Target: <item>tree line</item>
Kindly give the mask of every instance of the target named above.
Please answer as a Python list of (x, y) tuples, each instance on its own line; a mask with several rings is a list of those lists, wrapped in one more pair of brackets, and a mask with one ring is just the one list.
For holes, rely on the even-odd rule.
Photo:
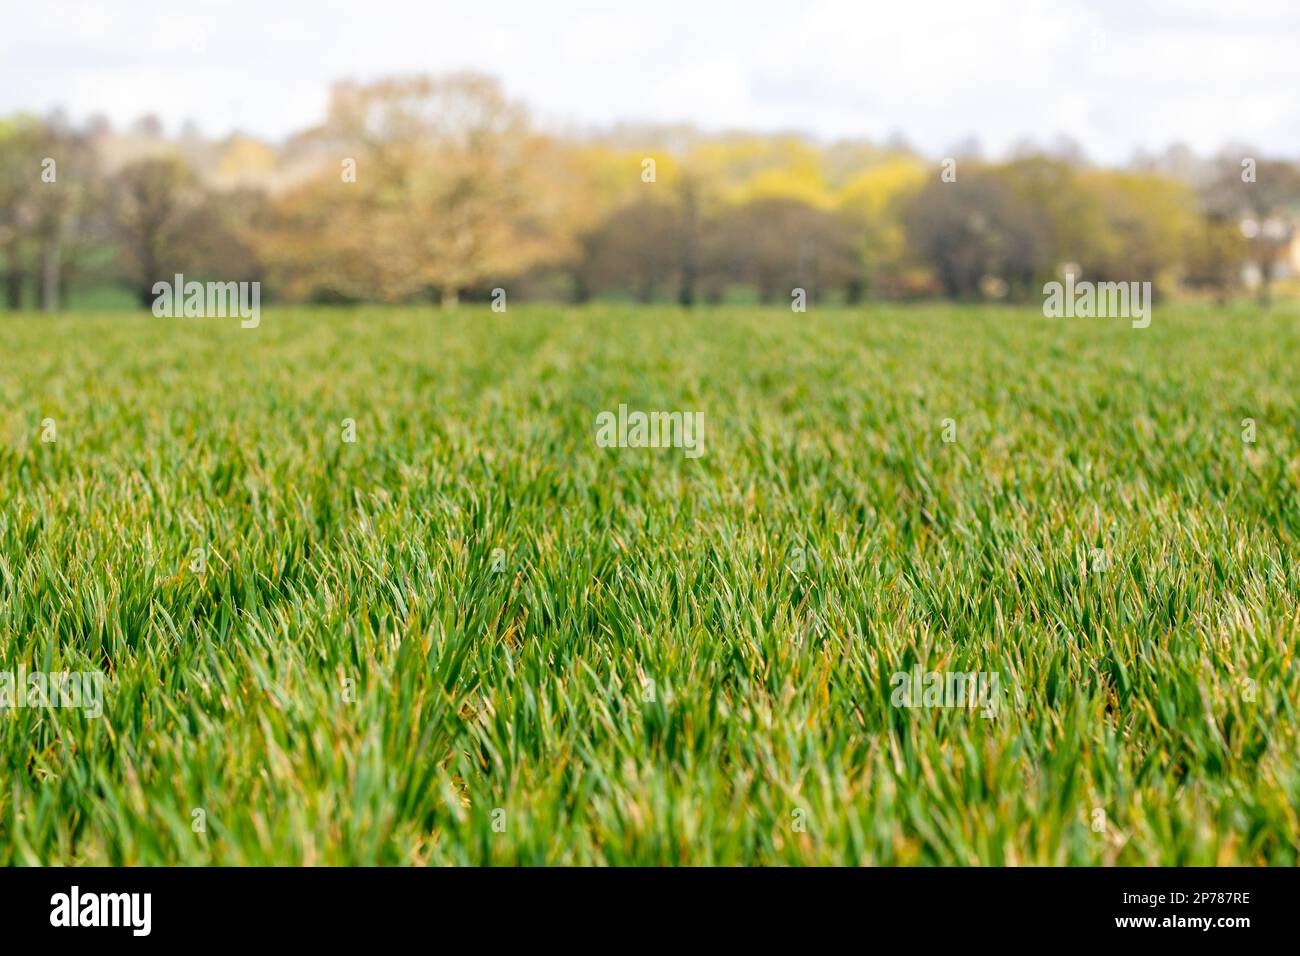
[(603, 297), (692, 304), (733, 300), (784, 301), (798, 288), (811, 300), (860, 301), (868, 297), (1032, 300), (1063, 268), (1097, 281), (1151, 281), (1160, 293), (1203, 293), (1221, 300), (1248, 290), (1265, 300), (1296, 265), (1296, 224), (1300, 219), (1300, 166), (1236, 147), (1204, 160), (1179, 147), (1116, 170), (1089, 164), (1075, 148), (1022, 148), (1001, 162), (984, 161), (973, 148), (930, 159), (897, 142), (814, 144), (795, 136), (705, 135), (684, 127), (561, 134), (542, 132), (490, 77), (457, 73), (336, 84), (324, 120), (276, 146), (238, 135), (210, 143), (191, 131), (169, 141), (149, 119), (120, 135), (98, 118), (76, 126), (61, 115), (0, 119), (0, 296), (8, 309), (66, 307), (78, 291), (107, 287), (127, 290), (142, 306), (151, 303), (153, 285), (179, 272), (196, 279), (261, 281), (268, 300), (299, 302), (456, 302), (506, 288), (519, 297), (583, 301)]

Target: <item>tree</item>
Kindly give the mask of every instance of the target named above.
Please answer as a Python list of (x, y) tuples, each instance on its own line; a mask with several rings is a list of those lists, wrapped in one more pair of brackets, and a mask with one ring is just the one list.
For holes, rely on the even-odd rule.
[(51, 174), (48, 181), (43, 177), (32, 195), (35, 237), (38, 249), (39, 270), (36, 284), (38, 305), (44, 311), (57, 311), (63, 299), (71, 263), (94, 239), (96, 230), (90, 220), (94, 218), (96, 209), (102, 206), (102, 188), (97, 155), (88, 136), (74, 131), (64, 122), (53, 121), (46, 124), (40, 148)]
[(650, 302), (668, 286), (679, 282), (681, 260), (679, 252), (681, 229), (679, 210), (669, 203), (652, 199), (642, 199), (621, 207), (596, 228), (583, 236), (584, 264), (582, 270), (592, 291), (628, 289), (639, 302)]
[(1208, 217), (1224, 222), (1235, 222), (1248, 247), (1250, 256), (1258, 265), (1260, 279), (1258, 297), (1262, 304), (1271, 300), (1272, 283), (1287, 251), (1295, 239), (1300, 212), (1300, 168), (1282, 161), (1243, 159), (1232, 156), (1222, 158), (1214, 175), (1201, 191), (1201, 199)]
[(22, 308), (25, 285), (30, 284), (32, 299), (44, 312), (59, 309), (67, 283), (68, 263), (95, 237), (96, 229), (91, 221), (102, 204), (96, 154), (88, 136), (73, 130), (59, 113), (44, 121), (26, 116), (0, 122), (0, 258), (4, 271), (4, 300), (10, 309)]
[(1190, 287), (1213, 290), (1217, 301), (1223, 305), (1238, 284), (1242, 265), (1250, 255), (1248, 243), (1242, 235), (1236, 221), (1207, 212), (1201, 218), (1188, 243), (1186, 281)]
[[(548, 143), (530, 132), (523, 108), (507, 101), (494, 79), (464, 72), (442, 77), (397, 77), (366, 85), (347, 83), (335, 87), (322, 137), (357, 163), (354, 183), (329, 172), (281, 205), (282, 237), (311, 249), (312, 282), (341, 292), (394, 300), (437, 289), (445, 306), (455, 305), (464, 291), (493, 278), (518, 273), (553, 250), (547, 241), (545, 183), (536, 181)], [(337, 263), (347, 265), (342, 274), (332, 269)]]
[(1086, 277), (1101, 281), (1152, 281), (1158, 289), (1174, 285), (1181, 277), (1196, 224), (1195, 196), (1188, 186), (1155, 175), (1122, 171), (1091, 170), (1081, 175), (1087, 206), (1102, 222), (1101, 237), (1082, 260)]
[(896, 155), (874, 164), (850, 177), (840, 190), (838, 207), (857, 235), (862, 268), (857, 285), (852, 280), (846, 291), (849, 301), (856, 301), (866, 288), (882, 289), (896, 282), (904, 271), (908, 237), (902, 221), (903, 210), (925, 183), (924, 166), (912, 156)]
[(793, 289), (802, 287), (813, 300), (832, 288), (843, 287), (862, 275), (862, 269), (855, 228), (849, 219), (814, 207), (797, 199), (765, 198), (732, 207), (720, 219), (714, 236), (711, 257), (714, 267), (732, 279), (754, 285), (763, 303), (788, 297)]
[(1020, 200), (1040, 213), (1046, 224), (1049, 236), (1047, 261), (1054, 267), (1064, 263), (1080, 264), (1089, 275), (1102, 259), (1113, 254), (1110, 247), (1114, 237), (1097, 197), (1084, 187), (1079, 170), (1069, 162), (1043, 154), (1036, 146), (1019, 158), (993, 171)]
[(110, 192), (121, 266), (141, 305), (148, 306), (153, 302), (153, 284), (171, 274), (184, 269), (183, 251), (187, 238), (185, 226), (190, 213), (201, 202), (201, 194), (191, 170), (180, 160), (168, 158), (141, 160), (127, 165), (111, 179)]
[(0, 123), (0, 254), (3, 258), (5, 303), (10, 310), (22, 309), (23, 302), (23, 285), (29, 271), (28, 256), (37, 219), (36, 198), (41, 185), (42, 159), (40, 144), (45, 135), (42, 126), (34, 117), (17, 117)]
[(1047, 247), (1051, 232), (1043, 214), (1017, 197), (1005, 183), (985, 169), (963, 170), (959, 182), (942, 182), (936, 178), (916, 195), (903, 216), (913, 254), (933, 269), (946, 295), (955, 298), (974, 297), (979, 291), (986, 276), (1002, 278), (1013, 292), (1026, 296), (1051, 259)]

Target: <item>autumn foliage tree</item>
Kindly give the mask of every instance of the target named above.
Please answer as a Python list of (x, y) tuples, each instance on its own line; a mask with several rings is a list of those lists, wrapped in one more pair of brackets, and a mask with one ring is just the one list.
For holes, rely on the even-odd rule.
[[(544, 135), (488, 76), (460, 73), (337, 84), (321, 123), (277, 145), (242, 133), (207, 141), (193, 129), (169, 140), (156, 120), (145, 120), (118, 137), (104, 121), (74, 129), (61, 116), (0, 118), (0, 291), (9, 308), (59, 308), (73, 282), (122, 285), (147, 306), (155, 283), (181, 271), (201, 280), (261, 279), (267, 300), (412, 302), (487, 298), (497, 285), (522, 298), (622, 296), (682, 305), (753, 298), (774, 303), (800, 287), (815, 301), (926, 296), (1032, 298), (1069, 264), (1078, 277), (1100, 281), (1151, 280), (1158, 294), (1182, 288), (1211, 289), (1220, 297), (1258, 278), (1263, 299), (1300, 264), (1300, 168), (1293, 162), (1241, 158), (1248, 150), (1233, 148), (1217, 169), (1185, 150), (1135, 160), (1122, 170), (1091, 165), (1080, 148), (1044, 151), (1026, 143), (1005, 163), (962, 158), (955, 181), (898, 139), (884, 146), (858, 139), (820, 146), (794, 135), (707, 134), (685, 126), (621, 126), (608, 130)], [(46, 161), (58, 164), (58, 184), (41, 179)]]
[(543, 187), (537, 173), (546, 167), (547, 141), (531, 132), (523, 109), (507, 100), (494, 79), (464, 72), (444, 77), (417, 76), (392, 78), (368, 84), (344, 83), (335, 88), (325, 124), (317, 136), (338, 153), (340, 166), (282, 201), (278, 248), (281, 270), (295, 272), (293, 284), (326, 290), (340, 296), (397, 301), (436, 291), (444, 305), (454, 305), (465, 291), (524, 269), (549, 250)]

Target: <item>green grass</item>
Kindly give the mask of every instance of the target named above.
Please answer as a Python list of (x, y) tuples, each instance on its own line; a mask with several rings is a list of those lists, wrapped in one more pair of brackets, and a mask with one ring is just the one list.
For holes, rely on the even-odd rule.
[[(20, 864), (544, 864), (1296, 864), (1300, 855), (1300, 392), (1300, 316), (1294, 309), (1219, 311), (1158, 307), (1149, 330), (1105, 319), (1047, 320), (1034, 310), (927, 307), (770, 311), (511, 307), (511, 311), (266, 311), (256, 331), (224, 319), (0, 316), (0, 668), (105, 672), (104, 716), (31, 707), (0, 711), (0, 862)], [(994, 720), (966, 710), (891, 707), (890, 674), (911, 669), (998, 672), (1008, 700)], [(618, 407), (704, 412), (706, 453), (596, 447), (595, 414)], [(342, 419), (356, 420), (356, 444), (341, 441)], [(1257, 421), (1257, 442), (1242, 442), (1242, 419)], [(44, 418), (56, 420), (57, 442), (41, 443)], [(204, 574), (190, 569), (193, 549), (208, 551)], [(942, 419), (956, 421), (957, 442), (942, 441)]]

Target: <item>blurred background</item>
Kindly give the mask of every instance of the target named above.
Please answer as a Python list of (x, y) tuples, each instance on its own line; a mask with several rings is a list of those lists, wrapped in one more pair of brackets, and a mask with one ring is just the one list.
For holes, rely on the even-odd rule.
[(469, 4), (323, 3), (177, 5), (134, 1), (114, 4), (56, 3), (9, 8), (0, 35), (0, 309), (32, 310), (141, 308), (160, 279), (261, 280), (264, 301), (434, 303), (486, 300), (500, 286), (516, 301), (788, 302), (793, 287), (824, 303), (943, 297), (984, 301), (1041, 301), (1041, 283), (1069, 271), (1093, 281), (1152, 281), (1159, 296), (1220, 301), (1300, 296), (1300, 113), (1297, 106), (1300, 7), (1268, 1), (1234, 11), (1207, 3), (915, 3), (906, 7), (844, 3)]

